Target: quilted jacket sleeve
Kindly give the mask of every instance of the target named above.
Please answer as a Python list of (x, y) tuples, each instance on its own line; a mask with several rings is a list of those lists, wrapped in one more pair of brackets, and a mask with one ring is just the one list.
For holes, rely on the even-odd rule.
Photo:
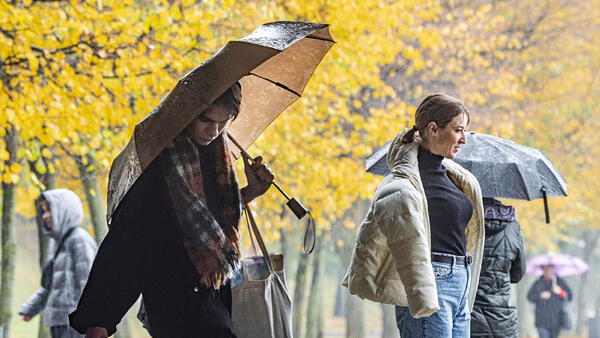
[(526, 252), (524, 240), (520, 227), (520, 225), (518, 222), (514, 222), (513, 227), (513, 234), (510, 240), (515, 246), (516, 255), (512, 263), (510, 271), (510, 279), (511, 283), (518, 283), (522, 279), (525, 274), (526, 270)]
[(18, 313), (20, 314), (27, 315), (32, 317), (36, 315), (43, 310), (47, 302), (49, 292), (45, 287), (40, 287), (37, 292), (32, 295), (20, 308)]
[(81, 295), (86, 284), (91, 267), (97, 250), (97, 247), (94, 241), (90, 238), (81, 236), (70, 241), (68, 241), (68, 249), (73, 260), (73, 278), (72, 293), (73, 297), (76, 297), (75, 302), (76, 304)]
[(374, 214), (381, 231), (384, 235), (393, 258), (398, 273), (404, 286), (411, 315), (415, 318), (428, 316), (439, 309), (436, 284), (430, 260), (430, 252), (428, 234), (425, 228), (425, 221), (423, 217), (423, 205), (422, 198), (417, 192), (405, 191), (397, 191), (376, 201), (374, 208)]

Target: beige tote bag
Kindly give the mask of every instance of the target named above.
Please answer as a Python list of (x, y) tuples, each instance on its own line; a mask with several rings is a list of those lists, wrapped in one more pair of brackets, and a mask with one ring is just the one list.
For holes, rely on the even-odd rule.
[(244, 207), (252, 240), (253, 232), (259, 245), (262, 255), (242, 259), (242, 267), (243, 281), (238, 285), (232, 288), (232, 319), (234, 331), (239, 338), (292, 338), (292, 303), (286, 285), (285, 273), (283, 269), (283, 255), (269, 255), (261, 235), (249, 207)]

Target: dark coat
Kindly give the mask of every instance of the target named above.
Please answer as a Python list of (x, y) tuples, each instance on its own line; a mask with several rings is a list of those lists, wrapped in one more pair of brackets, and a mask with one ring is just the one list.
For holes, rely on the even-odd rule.
[[(572, 292), (564, 280), (559, 277), (555, 277), (557, 285), (566, 291), (566, 298), (562, 298), (558, 295), (551, 292), (553, 280), (547, 281), (542, 277), (534, 282), (529, 291), (527, 296), (529, 301), (533, 302), (535, 305), (535, 326), (538, 327), (553, 329), (558, 329), (560, 326), (560, 313), (565, 304), (572, 299)], [(544, 291), (550, 291), (552, 295), (549, 299), (541, 299), (540, 294)]]
[(526, 266), (526, 257), (523, 237), (521, 233), (520, 224), (516, 221), (508, 221), (485, 218), (486, 236), (483, 260), (476, 299), (471, 316), (471, 337), (519, 337), (516, 305), (511, 296), (511, 283), (518, 283), (525, 274)]
[(188, 257), (180, 237), (175, 214), (169, 197), (159, 161), (155, 160), (144, 172), (133, 186), (114, 214), (110, 230), (101, 245), (92, 267), (89, 279), (77, 308), (70, 316), (70, 325), (82, 334), (89, 327), (97, 326), (107, 328), (109, 335), (115, 332), (117, 324), (142, 293), (147, 317), (153, 337), (235, 337), (231, 328), (231, 289), (225, 286), (218, 291), (201, 286), (200, 278)]

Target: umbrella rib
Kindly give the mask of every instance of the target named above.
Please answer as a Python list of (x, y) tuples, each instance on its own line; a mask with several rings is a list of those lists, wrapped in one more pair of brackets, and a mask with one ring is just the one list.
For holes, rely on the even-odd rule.
[(312, 36), (308, 36), (304, 38), (307, 39), (313, 39), (317, 40), (330, 42), (335, 43), (335, 41), (329, 39), (323, 38)]
[(301, 95), (295, 91), (289, 88), (283, 84), (274, 81), (262, 76), (258, 75), (254, 73), (249, 73), (249, 75), (252, 75), (262, 79), (269, 82), (286, 90), (290, 92), (291, 92), (299, 97), (301, 97)]
[(515, 163), (511, 163), (515, 168), (519, 175), (517, 175), (518, 179), (519, 177), (520, 179), (523, 184), (523, 185), (527, 199), (527, 200), (531, 201), (532, 200), (532, 196), (531, 196), (529, 187), (527, 186), (527, 182), (525, 182), (525, 176), (522, 171), (520, 167)]

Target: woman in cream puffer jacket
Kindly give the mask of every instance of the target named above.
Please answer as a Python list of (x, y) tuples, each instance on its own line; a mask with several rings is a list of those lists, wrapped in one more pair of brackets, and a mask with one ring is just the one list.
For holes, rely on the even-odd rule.
[[(427, 317), (439, 310), (438, 293), (431, 256), (431, 242), (430, 223), (427, 199), (419, 171), (418, 155), (422, 140), (418, 136), (406, 144), (405, 134), (419, 129), (414, 126), (413, 130), (406, 130), (397, 135), (389, 149), (387, 159), (391, 172), (379, 186), (375, 194), (371, 207), (361, 225), (356, 242), (350, 267), (342, 284), (348, 288), (351, 294), (374, 301), (408, 308), (413, 319)], [(468, 171), (447, 157), (441, 162), (452, 182), (466, 196), (473, 206), (472, 215), (466, 226), (466, 253), (472, 257), (467, 293), (468, 309), (472, 309), (477, 288), (484, 244), (484, 219), (481, 192), (477, 179)]]

